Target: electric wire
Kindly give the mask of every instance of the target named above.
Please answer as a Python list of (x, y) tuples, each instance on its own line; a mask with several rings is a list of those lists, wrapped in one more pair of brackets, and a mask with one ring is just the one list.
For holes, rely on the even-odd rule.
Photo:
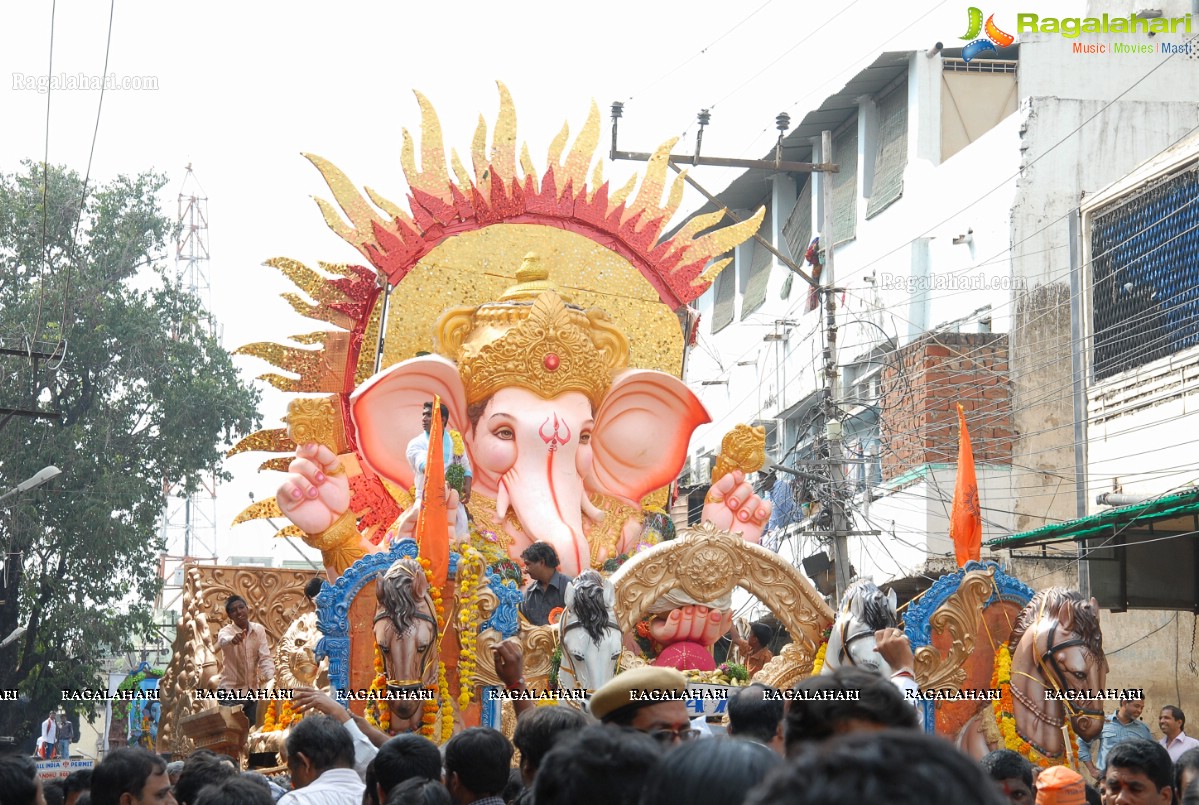
[(44, 153), (42, 165), (42, 202), (41, 267), (39, 273), (39, 293), (38, 306), (33, 329), (28, 336), (31, 352), (33, 342), (37, 342), (40, 331), (45, 292), (45, 278), (48, 267), (48, 190), (49, 168), (48, 160), (50, 133), (51, 100), (53, 93), (53, 65), (56, 10), (57, 0), (52, 0), (51, 9), (50, 32), (46, 94), (45, 132), (44, 137)]

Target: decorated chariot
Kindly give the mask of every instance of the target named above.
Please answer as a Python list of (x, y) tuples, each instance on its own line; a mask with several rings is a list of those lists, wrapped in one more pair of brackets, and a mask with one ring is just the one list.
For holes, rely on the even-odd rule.
[[(517, 140), (514, 107), (503, 86), (495, 129), (480, 124), (465, 162), (455, 151), (447, 164), (438, 116), (423, 96), (420, 142), (404, 132), (401, 160), (409, 191), (405, 206), (358, 187), (330, 162), (311, 155), (334, 199), (317, 201), (328, 226), (360, 253), (369, 266), (321, 264), (317, 270), (285, 257), (268, 261), (304, 293), (284, 296), (299, 313), (335, 328), (294, 336), (290, 344), (256, 343), (238, 350), (280, 368), (263, 379), (295, 397), (281, 428), (252, 434), (231, 451), (276, 453), (261, 468), (288, 472), (276, 498), (255, 503), (237, 521), (283, 516), (293, 523), (282, 531), (321, 551), (328, 582), (315, 601), (317, 612), (292, 623), (276, 683), (280, 688), (327, 684), (328, 689), (385, 732), (418, 731), (441, 743), (466, 724), (502, 724), (493, 651), (504, 639), (520, 640), (525, 676), (533, 689), (594, 690), (620, 669), (647, 662), (713, 672), (712, 645), (730, 629), (732, 590), (740, 586), (766, 604), (786, 630), (789, 642), (756, 678), (788, 687), (821, 667), (872, 661), (874, 630), (897, 624), (895, 600), (864, 584), (851, 593), (839, 618), (799, 570), (758, 544), (771, 510), (745, 479), (765, 463), (761, 433), (740, 425), (726, 437), (699, 526), (677, 533), (666, 510), (693, 431), (712, 418), (680, 377), (697, 317), (690, 306), (729, 260), (717, 258), (752, 235), (764, 216), (716, 229), (723, 213), (694, 217), (670, 238), (662, 237), (682, 198), (682, 175), (667, 187), (669, 141), (651, 157), (644, 177), (616, 190), (604, 181), (595, 153), (601, 130), (596, 106), (573, 142), (564, 127), (540, 172)], [(986, 672), (970, 664), (982, 625), (1003, 636), (997, 618), (1030, 599), (990, 567), (970, 569), (907, 614), (921, 688), (956, 689)], [(191, 692), (213, 684), (212, 608), (191, 608), (180, 629), (187, 644), (167, 671), (166, 733), (178, 739), (183, 722), (207, 711)], [(556, 624), (532, 625), (519, 614), (524, 579), (518, 557), (537, 540), (553, 545), (572, 584)], [(1054, 651), (1094, 653), (1075, 617), (1054, 627), (1024, 626), (1064, 684), (1075, 668)], [(273, 704), (254, 728), (254, 748), (273, 749), (296, 713)], [(959, 728), (972, 740), (968, 718), (939, 707), (925, 715), (930, 729)], [(414, 459), (410, 446), (426, 432), (433, 448)], [(1049, 734), (1034, 743), (1048, 758), (1059, 747)], [(996, 731), (977, 733), (988, 746), (1006, 729), (1001, 718)], [(1039, 723), (1050, 729), (1059, 717), (1042, 709)], [(1037, 613), (1063, 617), (1055, 599)], [(983, 576), (996, 595), (979, 599)], [(1036, 650), (1016, 647), (1013, 664)], [(1021, 724), (1020, 698), (1009, 713)]]

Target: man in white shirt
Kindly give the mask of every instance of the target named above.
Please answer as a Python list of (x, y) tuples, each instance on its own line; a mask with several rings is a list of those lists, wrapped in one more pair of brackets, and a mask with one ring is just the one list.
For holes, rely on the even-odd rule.
[(1176, 763), (1184, 752), (1199, 746), (1199, 740), (1186, 735), (1184, 731), (1185, 721), (1185, 715), (1179, 707), (1170, 705), (1163, 707), (1159, 716), (1159, 726), (1164, 736), (1158, 743), (1168, 751), (1172, 762)]
[[(466, 506), (470, 501), (473, 476), (469, 459), (465, 452), (460, 456), (455, 456), (452, 437), (448, 419), (449, 414), (448, 407), (444, 403), (440, 406), (443, 428), (442, 434), (443, 456), (443, 466), (448, 471), (451, 465), (457, 464), (463, 468), (464, 475), (455, 524), (455, 532), (458, 537), (465, 537), (468, 533)], [(432, 419), (432, 402), (424, 403), (422, 415), (423, 431), (411, 440), (407, 446), (406, 457), (415, 474), (414, 487), (415, 501), (414, 510), (419, 507), (423, 495)]]
[(219, 631), (216, 648), (223, 656), (219, 690), (228, 692), (221, 702), (230, 705), (241, 703), (252, 728), (256, 721), (256, 701), (245, 692), (263, 689), (276, 675), (265, 628), (259, 623), (251, 622), (248, 605), (242, 597), (235, 595), (226, 600), (225, 611), (232, 621)]
[(48, 717), (41, 725), (41, 734), (38, 740), (37, 745), (36, 753), (39, 758), (49, 758), (53, 757), (53, 752), (57, 738), (57, 728), (54, 711), (50, 711)]
[(354, 770), (355, 751), (354, 744), (346, 730), (336, 720), (324, 715), (310, 714), (293, 726), (286, 741), (287, 763), (294, 789), (279, 800), (279, 805), (358, 805), (362, 802), (365, 785)]

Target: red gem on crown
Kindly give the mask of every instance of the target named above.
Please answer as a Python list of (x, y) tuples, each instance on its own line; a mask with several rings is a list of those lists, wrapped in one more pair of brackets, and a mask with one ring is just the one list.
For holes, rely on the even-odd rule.
[(560, 367), (560, 359), (558, 355), (554, 353), (549, 353), (544, 356), (543, 364), (547, 371), (554, 372)]

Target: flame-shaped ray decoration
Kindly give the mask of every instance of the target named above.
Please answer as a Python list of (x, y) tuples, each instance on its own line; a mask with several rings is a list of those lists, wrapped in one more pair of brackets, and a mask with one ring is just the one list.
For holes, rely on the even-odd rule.
[[(699, 296), (731, 258), (716, 259), (753, 235), (763, 219), (764, 209), (743, 223), (715, 230), (722, 213), (694, 217), (671, 239), (659, 240), (682, 201), (684, 180), (681, 174), (667, 187), (668, 158), (675, 141), (664, 143), (651, 157), (639, 185), (635, 176), (615, 191), (603, 179), (602, 160), (595, 160), (601, 132), (599, 109), (593, 102), (587, 120), (572, 143), (567, 125), (550, 144), (545, 172), (538, 174), (526, 145), (517, 145), (515, 107), (506, 87), (499, 85), (500, 111), (492, 130), (481, 117), (470, 145), (469, 165), (452, 149), (447, 163), (440, 122), (429, 100), (417, 93), (422, 120), (419, 142), (406, 130), (402, 135), (400, 164), (409, 186), (406, 209), (366, 186), (360, 192), (345, 174), (324, 158), (306, 154), (329, 186), (335, 201), (315, 200), (328, 226), (361, 253), (373, 267), (319, 263), (319, 270), (285, 257), (265, 262), (293, 282), (298, 291), (281, 294), (297, 313), (337, 328), (291, 336), (289, 345), (260, 342), (243, 346), (235, 354), (256, 356), (287, 374), (267, 373), (260, 377), (286, 393), (326, 393), (326, 411), (297, 430), (301, 403), (315, 404), (311, 398), (299, 398), (289, 407), (288, 428), (262, 430), (245, 438), (228, 452), (229, 456), (244, 452), (290, 453), (323, 422), (335, 436), (332, 447), (345, 459), (354, 455), (353, 428), (348, 416), (348, 395), (375, 371), (376, 346), (380, 344), (381, 295), (386, 287), (398, 284), (424, 257), (447, 239), (502, 223), (543, 225), (580, 234), (624, 259), (645, 277), (673, 321), (672, 312)], [(405, 490), (389, 490), (380, 479), (352, 458), (348, 463), (352, 493), (351, 506), (364, 533), (376, 541), (407, 503)], [(254, 503), (238, 516), (237, 523), (280, 515), (274, 499)], [(285, 471), (291, 457), (278, 456), (262, 462), (260, 469)], [(278, 535), (297, 534), (293, 525)]]
[(305, 154), (323, 175), (336, 203), (316, 199), (328, 226), (356, 249), (394, 285), (442, 241), (457, 234), (503, 222), (543, 224), (574, 231), (606, 245), (638, 268), (670, 309), (676, 309), (700, 296), (731, 257), (708, 264), (754, 234), (761, 222), (765, 209), (741, 223), (700, 235), (718, 221), (717, 215), (700, 218), (667, 241), (658, 240), (682, 201), (684, 176), (677, 176), (667, 191), (668, 158), (674, 141), (665, 142), (652, 156), (633, 199), (630, 186), (612, 194), (607, 183), (588, 186), (588, 174), (597, 184), (602, 178), (599, 166), (591, 170), (600, 136), (600, 115), (594, 102), (581, 132), (567, 149), (568, 131), (564, 128), (550, 146), (547, 170), (537, 176), (525, 146), (517, 149), (515, 109), (507, 88), (500, 84), (500, 112), (491, 136), (491, 154), (486, 153), (487, 127), (481, 120), (471, 146), (472, 177), (454, 152), (447, 164), (439, 119), (428, 99), (416, 93), (422, 116), (420, 145), (406, 130), (402, 137), (401, 165), (409, 187), (408, 212), (367, 187), (360, 193), (344, 173), (322, 157)]

